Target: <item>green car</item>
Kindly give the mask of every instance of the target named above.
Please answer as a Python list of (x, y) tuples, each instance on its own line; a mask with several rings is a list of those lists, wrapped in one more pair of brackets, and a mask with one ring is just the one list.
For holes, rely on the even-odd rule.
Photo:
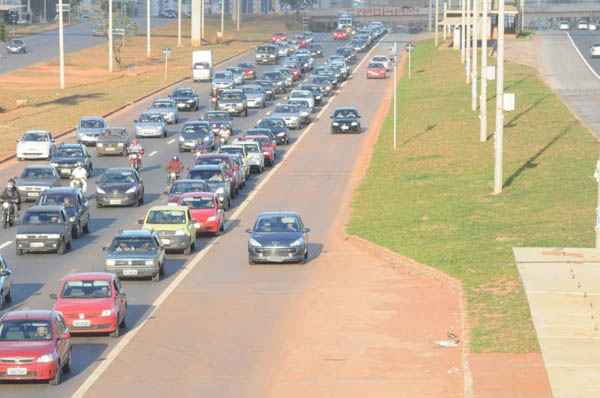
[(195, 240), (196, 234), (195, 223), (192, 218), (188, 207), (168, 205), (169, 206), (157, 206), (149, 209), (144, 219), (139, 221), (143, 229), (156, 232), (159, 237), (162, 246), (169, 251), (183, 251), (184, 254), (189, 254), (195, 250)]

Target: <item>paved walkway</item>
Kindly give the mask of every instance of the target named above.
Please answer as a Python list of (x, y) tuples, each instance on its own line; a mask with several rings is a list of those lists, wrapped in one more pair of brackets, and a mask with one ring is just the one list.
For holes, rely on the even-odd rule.
[(524, 285), (549, 378), (554, 398), (600, 398), (600, 250), (592, 249), (514, 248), (514, 253), (520, 275)]

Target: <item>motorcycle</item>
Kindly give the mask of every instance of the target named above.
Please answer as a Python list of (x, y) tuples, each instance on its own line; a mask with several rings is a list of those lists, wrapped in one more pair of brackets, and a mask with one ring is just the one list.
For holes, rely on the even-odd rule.
[(220, 143), (221, 145), (225, 145), (229, 139), (231, 135), (231, 134), (230, 130), (223, 128), (221, 128), (218, 133), (217, 135)]
[(134, 168), (135, 170), (139, 172), (141, 168), (142, 158), (141, 159), (141, 154), (134, 152), (129, 154), (128, 158), (130, 167)]
[(3, 201), (2, 206), (2, 224), (4, 229), (8, 229), (6, 228), (11, 227), (15, 224), (15, 215), (14, 206), (12, 202), (8, 201)]

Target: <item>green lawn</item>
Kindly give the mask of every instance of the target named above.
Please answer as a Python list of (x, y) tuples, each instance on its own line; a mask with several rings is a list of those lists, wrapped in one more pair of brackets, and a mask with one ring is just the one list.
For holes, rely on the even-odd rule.
[[(501, 195), (493, 196), (493, 139), (479, 143), (479, 116), (470, 110), (470, 90), (464, 81), (463, 67), (456, 52), (448, 50), (435, 51), (431, 42), (419, 43), (413, 58), (413, 80), (402, 79), (399, 84), (399, 124), (398, 151), (392, 151), (392, 121), (390, 112), (380, 135), (367, 176), (356, 193), (353, 202), (353, 213), (348, 231), (443, 271), (463, 281), (468, 304), (468, 317), (471, 328), (471, 349), (476, 352), (529, 352), (539, 350), (526, 299), (514, 261), (511, 248), (517, 246), (593, 246), (596, 184), (592, 177), (599, 149), (590, 132), (580, 124), (530, 67), (512, 64), (506, 65), (506, 92), (516, 93), (517, 110), (505, 114), (505, 189)], [(494, 131), (495, 82), (491, 82), (488, 105), (490, 134)]]

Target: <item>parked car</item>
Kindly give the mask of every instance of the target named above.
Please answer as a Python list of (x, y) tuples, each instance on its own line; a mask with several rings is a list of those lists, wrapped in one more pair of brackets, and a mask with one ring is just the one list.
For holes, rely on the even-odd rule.
[(81, 166), (87, 170), (88, 176), (92, 176), (93, 170), (92, 158), (87, 149), (83, 144), (73, 144), (63, 143), (58, 146), (52, 154), (50, 161), (50, 165), (55, 168), (61, 178), (70, 178), (74, 169)]
[(195, 224), (187, 207), (170, 205), (168, 206), (156, 206), (149, 209), (144, 219), (139, 221), (143, 229), (157, 233), (162, 247), (166, 250), (170, 250), (183, 251), (184, 254), (189, 254), (195, 250), (196, 233)]
[(50, 165), (31, 165), (24, 168), (19, 177), (16, 178), (16, 186), (21, 196), (21, 201), (36, 201), (42, 192), (48, 188), (60, 185), (60, 178), (55, 168)]
[(260, 120), (256, 125), (257, 128), (261, 128), (268, 129), (274, 134), (277, 140), (278, 144), (288, 144), (289, 142), (288, 128), (286, 123), (284, 119), (280, 118), (272, 117), (267, 117), (267, 118)]
[(0, 317), (0, 357), (9, 361), (0, 361), (0, 380), (10, 381), (27, 380), (47, 381), (52, 385), (61, 384), (64, 372), (69, 372), (71, 367), (71, 347), (70, 334), (62, 315), (58, 312), (45, 310), (21, 310), (7, 312)]
[(248, 116), (248, 106), (246, 97), (243, 91), (239, 89), (228, 89), (220, 92), (218, 96), (216, 109), (220, 111), (224, 111), (232, 114)]
[(367, 67), (366, 76), (367, 79), (386, 79), (387, 77), (387, 70), (384, 65), (385, 64), (374, 62), (370, 62)]
[(247, 108), (265, 108), (267, 101), (266, 94), (264, 89), (261, 85), (255, 84), (250, 85), (245, 85), (240, 87), (246, 97), (247, 103)]
[(121, 168), (109, 168), (100, 177), (96, 185), (96, 208), (110, 206), (141, 206), (144, 202), (144, 196), (145, 190), (143, 181), (141, 175), (134, 168), (125, 167)]
[(248, 255), (250, 264), (273, 262), (277, 263), (292, 262), (298, 262), (302, 263), (307, 261), (309, 255), (308, 246), (308, 234), (311, 230), (306, 228), (301, 218), (297, 213), (291, 212), (265, 212), (259, 214), (253, 227), (247, 231), (250, 235), (248, 242)]
[(162, 116), (165, 120), (167, 124), (177, 124), (179, 119), (178, 112), (178, 108), (176, 103), (173, 99), (167, 98), (161, 98), (153, 100), (154, 101), (146, 113), (154, 114), (158, 114)]
[(217, 195), (211, 192), (192, 192), (181, 195), (178, 201), (178, 205), (188, 207), (193, 220), (194, 220), (197, 234), (204, 233), (209, 233), (216, 236), (224, 231), (224, 211), (219, 206), (219, 201)]
[(67, 214), (69, 223), (72, 225), (72, 235), (74, 239), (79, 238), (82, 234), (90, 232), (90, 219), (89, 204), (87, 200), (79, 189), (67, 187), (54, 187), (42, 192), (37, 204), (41, 206), (63, 206)]
[(112, 127), (106, 129), (98, 138), (96, 146), (96, 155), (99, 157), (106, 155), (115, 155), (126, 156), (128, 152), (128, 148), (130, 143), (129, 134), (126, 128), (120, 127)]
[(16, 156), (18, 160), (41, 159), (49, 159), (55, 147), (55, 141), (50, 132), (41, 130), (31, 130), (24, 133), (22, 137), (17, 141)]
[(107, 127), (106, 121), (101, 117), (82, 117), (77, 127), (77, 142), (86, 145), (95, 145), (98, 139), (98, 138)]
[(179, 179), (174, 182), (171, 186), (168, 193), (168, 203), (177, 203), (181, 195), (185, 193), (194, 192), (212, 192), (212, 191), (207, 182), (201, 179)]
[(167, 137), (166, 123), (165, 119), (161, 114), (155, 113), (146, 113), (141, 114), (138, 119), (134, 120), (134, 129), (136, 137)]
[(12, 300), (12, 284), (11, 280), (12, 270), (8, 266), (6, 261), (0, 254), (0, 310), (4, 307), (5, 303), (10, 303)]
[(125, 326), (127, 311), (127, 299), (120, 281), (115, 274), (104, 272), (88, 272), (84, 273), (73, 273), (62, 278), (59, 284), (58, 294), (51, 294), (51, 298), (55, 300), (53, 310), (63, 315), (66, 327), (73, 333), (106, 333), (113, 337), (119, 337), (121, 329)]
[(19, 255), (30, 252), (55, 252), (62, 254), (71, 249), (72, 239), (72, 227), (65, 209), (63, 206), (32, 206), (24, 212), (21, 223), (17, 226), (16, 239), (16, 254)]
[(182, 87), (176, 89), (171, 93), (170, 97), (176, 104), (177, 110), (190, 111), (198, 111), (199, 107), (199, 98), (195, 91), (192, 88)]
[(105, 271), (116, 275), (122, 278), (152, 278), (153, 281), (158, 281), (164, 272), (165, 253), (165, 249), (161, 242), (158, 234), (154, 231), (141, 229), (142, 230), (122, 230), (113, 239), (110, 245), (104, 248), (104, 257)]
[(277, 104), (272, 112), (268, 115), (273, 118), (283, 119), (289, 129), (298, 129), (303, 127), (303, 119), (299, 112), (301, 112), (299, 107), (294, 105), (282, 104)]
[(8, 41), (6, 45), (6, 49), (8, 54), (23, 54), (27, 53), (27, 49), (26, 45), (24, 41), (20, 39), (13, 39)]
[(332, 121), (331, 128), (331, 133), (344, 133), (353, 132), (357, 133), (361, 131), (360, 115), (357, 109), (347, 107), (349, 108), (337, 108), (331, 116)]

